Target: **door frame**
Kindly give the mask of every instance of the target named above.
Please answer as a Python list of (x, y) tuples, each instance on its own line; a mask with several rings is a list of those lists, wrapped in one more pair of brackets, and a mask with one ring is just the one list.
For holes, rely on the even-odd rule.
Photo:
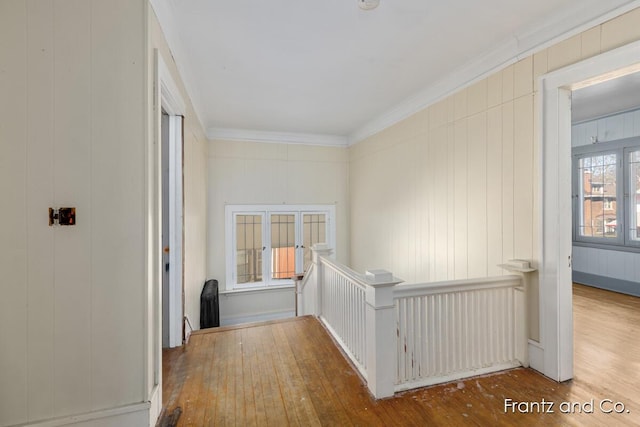
[(541, 101), (539, 105), (539, 134), (542, 140), (540, 144), (541, 214), (540, 299), (540, 342), (543, 353), (542, 358), (532, 358), (531, 366), (556, 381), (564, 381), (573, 378), (573, 318), (572, 295), (572, 248), (571, 149), (571, 91), (640, 71), (640, 40), (612, 50), (544, 75), (539, 78)]
[[(183, 118), (186, 112), (186, 106), (166, 64), (157, 50), (156, 51), (158, 78), (160, 93), (160, 108), (156, 112), (156, 121), (161, 124), (162, 109), (168, 114), (169, 118), (169, 227), (169, 263), (170, 267), (169, 282), (169, 347), (176, 347), (183, 344), (184, 336), (184, 302), (183, 245), (184, 239), (183, 162), (184, 143), (183, 132)], [(162, 314), (162, 300), (160, 296), (160, 309)], [(162, 215), (159, 223), (163, 222)]]

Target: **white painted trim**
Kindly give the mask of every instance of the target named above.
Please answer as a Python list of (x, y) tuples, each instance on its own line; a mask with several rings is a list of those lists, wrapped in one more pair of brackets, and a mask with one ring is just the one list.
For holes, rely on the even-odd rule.
[(528, 343), (529, 361), (529, 366), (533, 369), (542, 372), (544, 365), (544, 349), (540, 345), (540, 344), (530, 339)]
[(348, 138), (348, 144), (352, 145), (389, 127), (433, 104), (487, 77), (495, 72), (548, 47), (625, 13), (640, 6), (640, 0), (625, 1), (620, 5), (611, 7), (610, 2), (592, 1), (590, 5), (582, 4), (579, 10), (571, 10), (571, 14), (558, 14), (552, 22), (546, 21), (542, 25), (506, 41), (461, 67), (448, 74), (445, 78), (438, 81), (378, 116), (350, 134)]
[[(186, 105), (172, 76), (158, 49), (154, 49), (156, 65), (156, 83), (159, 94), (160, 107), (155, 112), (158, 126), (160, 126), (162, 108), (169, 116), (169, 217), (175, 219), (169, 225), (169, 262), (171, 270), (169, 276), (169, 347), (175, 347), (182, 345), (183, 337), (183, 301), (182, 288), (183, 276), (182, 272), (183, 248), (183, 208), (182, 185), (183, 176), (182, 165), (182, 133), (182, 117), (186, 112)], [(158, 135), (158, 144), (160, 144), (161, 131)]]
[[(265, 281), (257, 283), (237, 284), (234, 276), (235, 268), (235, 252), (236, 230), (234, 215), (239, 214), (262, 215), (263, 230), (262, 243), (265, 248), (271, 248), (270, 233), (270, 213), (288, 213), (295, 214), (298, 227), (296, 231), (296, 245), (302, 245), (303, 234), (300, 223), (302, 215), (309, 213), (322, 213), (327, 215), (326, 236), (328, 247), (335, 247), (336, 241), (336, 208), (335, 204), (316, 205), (261, 204), (259, 205), (225, 205), (225, 212), (225, 287), (221, 292), (265, 289), (282, 287), (282, 285), (294, 285), (293, 281), (281, 280), (277, 283)], [(267, 250), (262, 259), (263, 269), (263, 278), (269, 277), (267, 273), (271, 262), (271, 255)], [(335, 258), (335, 252), (331, 258)], [(295, 267), (301, 268), (301, 265)]]
[(572, 251), (571, 162), (571, 90), (611, 79), (640, 70), (640, 42), (635, 42), (574, 64), (540, 77), (541, 101), (539, 106), (542, 119), (540, 123), (541, 150), (540, 173), (542, 196), (542, 239), (540, 261), (540, 343), (544, 353), (542, 373), (560, 382), (573, 377), (573, 339), (571, 255)]
[(183, 235), (183, 165), (182, 116), (172, 115), (169, 118), (169, 217), (170, 221), (169, 228), (169, 291), (170, 295), (169, 304), (169, 347), (177, 347), (182, 345), (183, 337)]
[(162, 106), (168, 114), (173, 116), (178, 115), (186, 115), (186, 105), (174, 80), (169, 69), (163, 59), (161, 54), (158, 51), (158, 62), (160, 82), (161, 102)]
[[(143, 232), (145, 256), (144, 281), (143, 336), (143, 388), (146, 400), (151, 400), (153, 388), (152, 379), (155, 370), (157, 350), (155, 345), (156, 339), (155, 315), (157, 308), (155, 296), (156, 281), (154, 275), (155, 270), (156, 250), (153, 231), (156, 219), (156, 213), (154, 209), (155, 192), (154, 165), (155, 153), (157, 149), (157, 141), (158, 124), (155, 120), (155, 114), (158, 96), (155, 89), (157, 78), (156, 51), (150, 61), (149, 55), (144, 55), (144, 76), (152, 75), (152, 81), (145, 81), (144, 90), (145, 103), (151, 102), (151, 106), (145, 104), (145, 120), (150, 125), (144, 127), (145, 142), (144, 171), (144, 196), (143, 203), (145, 215)], [(149, 38), (148, 19), (145, 19), (143, 32), (145, 49), (149, 48)], [(145, 1), (145, 17), (150, 13), (149, 3)]]
[(339, 147), (347, 147), (348, 143), (348, 137), (339, 135), (317, 134), (305, 133), (279, 132), (239, 129), (223, 128), (208, 128), (206, 137), (210, 140), (218, 140), (241, 141), (269, 143), (299, 144), (306, 145), (334, 146)]
[(149, 416), (150, 402), (136, 404), (81, 414), (45, 420), (32, 423), (24, 424), (23, 427), (56, 427), (73, 425), (76, 426), (92, 426), (97, 420), (101, 421), (101, 426), (108, 426), (119, 427), (123, 425), (135, 425), (141, 417), (148, 418)]
[[(229, 326), (248, 323), (262, 322), (266, 321), (275, 320), (286, 319), (295, 317), (295, 310), (293, 311), (278, 311), (262, 313), (254, 315), (246, 316), (232, 316), (221, 318), (221, 326)], [(292, 290), (294, 288), (289, 288)]]
[(154, 426), (159, 418), (162, 411), (162, 381), (160, 381), (160, 384), (156, 385), (151, 392), (151, 396), (149, 400), (149, 422), (150, 426)]
[(408, 390), (456, 381), (461, 381), (469, 378), (481, 376), (519, 367), (521, 366), (517, 360), (512, 362), (507, 362), (473, 370), (467, 370), (453, 373), (436, 377), (431, 377), (416, 381), (406, 382), (394, 385), (394, 392), (400, 392)]
[[(147, 365), (145, 372), (145, 382), (150, 400), (153, 387), (161, 384), (162, 369), (161, 365), (162, 355), (162, 291), (161, 287), (162, 275), (162, 224), (161, 220), (162, 206), (161, 202), (162, 184), (161, 142), (162, 135), (161, 114), (160, 104), (161, 100), (159, 65), (160, 55), (158, 49), (154, 49), (153, 78), (153, 107), (150, 120), (153, 125), (152, 143), (148, 148), (147, 166), (148, 170), (147, 176), (149, 180), (147, 190), (150, 193), (147, 198), (148, 204), (148, 225), (146, 229), (149, 234), (146, 240), (149, 246), (147, 248), (149, 258), (147, 274), (148, 286), (151, 302), (148, 315), (152, 325), (148, 325), (151, 335), (150, 344), (151, 348), (146, 350), (152, 359), (151, 373)], [(149, 372), (153, 378), (148, 378)]]

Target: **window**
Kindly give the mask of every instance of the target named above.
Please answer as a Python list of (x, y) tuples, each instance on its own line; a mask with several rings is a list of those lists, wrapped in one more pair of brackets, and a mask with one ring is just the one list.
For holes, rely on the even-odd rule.
[(574, 241), (578, 242), (624, 246), (640, 246), (640, 138), (632, 138), (623, 140), (588, 146), (574, 148)]
[(308, 206), (273, 205), (228, 205), (226, 209), (226, 227), (227, 289), (238, 289), (289, 285), (293, 284), (291, 277), (306, 270), (311, 262), (311, 246), (317, 243), (327, 243), (333, 247), (335, 240), (335, 229), (332, 225), (335, 217), (335, 206), (328, 205)]
[(250, 283), (262, 281), (262, 252), (263, 254), (262, 231), (263, 219), (261, 214), (241, 214), (236, 216), (236, 248), (235, 252), (236, 256), (236, 273), (237, 283)]
[(628, 168), (628, 177), (629, 221), (629, 232), (628, 236), (629, 240), (636, 243), (640, 242), (640, 147), (635, 147), (627, 153), (629, 157)]

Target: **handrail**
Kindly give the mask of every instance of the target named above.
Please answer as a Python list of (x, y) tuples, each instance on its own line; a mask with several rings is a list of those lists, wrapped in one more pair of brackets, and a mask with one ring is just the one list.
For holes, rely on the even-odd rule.
[(325, 246), (313, 248), (313, 263), (297, 286), (303, 314), (316, 314), (364, 378), (371, 393), (377, 398), (392, 396), (394, 392), (518, 366), (528, 366), (527, 351), (527, 338), (526, 281), (519, 275), (510, 275), (423, 283), (405, 284), (385, 270), (370, 270), (364, 275), (330, 258), (331, 249)]
[(396, 285), (393, 289), (394, 299), (413, 297), (424, 295), (431, 295), (446, 292), (459, 292), (497, 288), (518, 287), (522, 286), (522, 282), (520, 276), (514, 275), (507, 275), (483, 278), (455, 280), (414, 284), (402, 284)]
[(321, 257), (322, 263), (325, 264), (331, 268), (344, 276), (348, 279), (352, 281), (359, 286), (364, 287), (371, 284), (366, 280), (364, 275), (360, 274), (346, 266), (340, 264), (325, 257)]

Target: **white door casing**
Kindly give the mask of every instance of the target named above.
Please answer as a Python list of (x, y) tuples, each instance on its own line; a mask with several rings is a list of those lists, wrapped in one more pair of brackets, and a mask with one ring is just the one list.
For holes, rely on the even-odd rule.
[[(185, 104), (166, 64), (160, 54), (156, 52), (160, 93), (160, 101), (161, 107), (169, 116), (169, 147), (168, 151), (169, 159), (169, 279), (169, 294), (168, 311), (169, 339), (169, 346), (174, 347), (182, 345), (183, 335), (183, 233), (183, 175), (182, 166), (183, 142), (182, 117), (185, 113), (186, 108)], [(161, 119), (159, 110), (157, 120)]]
[(571, 255), (572, 249), (571, 164), (571, 91), (635, 72), (640, 70), (640, 42), (635, 42), (541, 76), (539, 80), (541, 95), (540, 110), (541, 160), (540, 165), (542, 221), (541, 225), (540, 286), (540, 342), (543, 352), (542, 366), (532, 366), (547, 376), (558, 381), (564, 381), (573, 378), (573, 327)]

